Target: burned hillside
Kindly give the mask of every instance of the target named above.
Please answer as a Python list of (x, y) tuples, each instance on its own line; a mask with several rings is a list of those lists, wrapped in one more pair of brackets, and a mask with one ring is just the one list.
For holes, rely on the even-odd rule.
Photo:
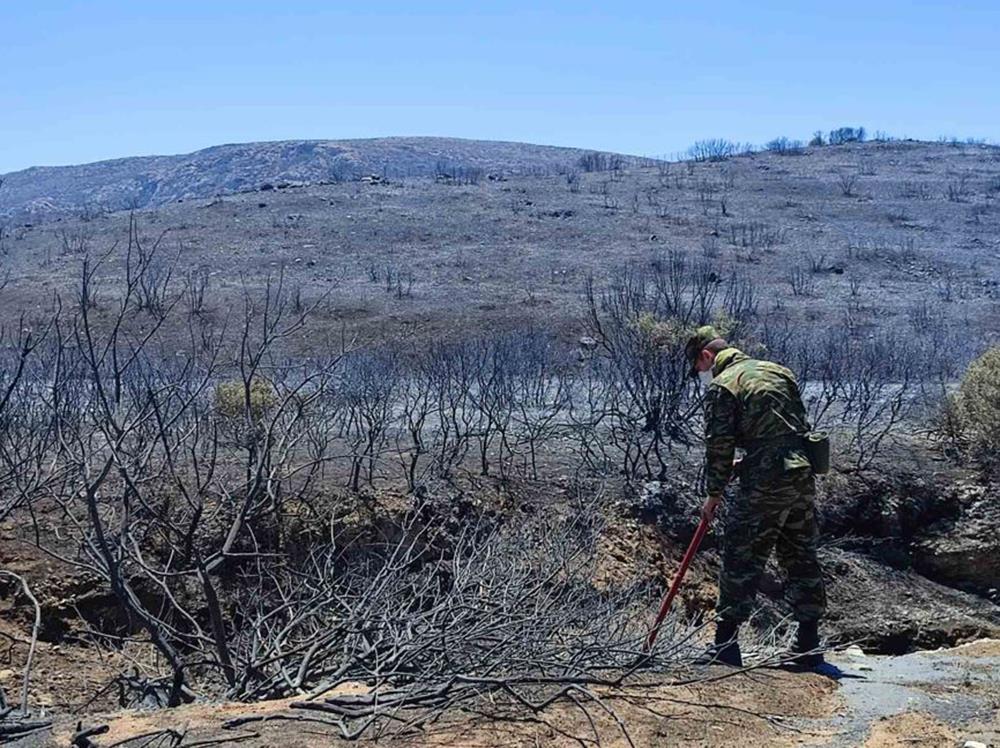
[[(743, 349), (788, 364), (799, 376), (811, 421), (834, 435), (834, 471), (819, 482), (823, 558), (833, 601), (825, 637), (890, 655), (1000, 634), (995, 566), (997, 493), (960, 396), (969, 364), (996, 343), (1000, 269), (1000, 150), (980, 145), (873, 142), (658, 163), (576, 160), (568, 166), (491, 180), (425, 176), (297, 185), (191, 200), (126, 213), (102, 211), (4, 227), (4, 331), (0, 450), (6, 616), (15, 623), (4, 690), (10, 702), (34, 632), (42, 642), (47, 671), (30, 678), (27, 696), (52, 699), (53, 647), (94, 663), (86, 688), (58, 695), (57, 711), (293, 698), (277, 719), (313, 717), (340, 738), (403, 737), (460, 713), (519, 723), (571, 706), (630, 735), (605, 694), (699, 686), (705, 675), (690, 668), (714, 601), (715, 541), (710, 537), (653, 657), (642, 656), (645, 628), (697, 520), (700, 495), (702, 388), (689, 378), (682, 352), (685, 330), (710, 321)], [(765, 584), (750, 654), (755, 667), (775, 663), (788, 625), (774, 575)], [(254, 729), (250, 709), (232, 717), (229, 727)]]

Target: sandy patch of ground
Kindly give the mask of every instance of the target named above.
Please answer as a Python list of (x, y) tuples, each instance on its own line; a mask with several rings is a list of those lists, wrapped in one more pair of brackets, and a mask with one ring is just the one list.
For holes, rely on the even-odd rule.
[[(834, 683), (817, 676), (792, 674), (776, 671), (760, 671), (701, 685), (636, 687), (598, 693), (600, 704), (581, 696), (577, 705), (567, 701), (536, 715), (519, 712), (502, 721), (467, 713), (450, 714), (425, 728), (421, 734), (385, 736), (379, 744), (409, 746), (463, 746), (469, 748), (527, 748), (531, 746), (579, 746), (582, 742), (596, 741), (605, 746), (635, 745), (744, 746), (756, 743), (771, 746), (790, 746), (823, 740), (826, 732), (819, 728), (802, 728), (802, 719), (817, 720), (828, 715), (837, 703)], [(188, 741), (224, 738), (246, 746), (300, 748), (338, 744), (336, 727), (302, 720), (315, 714), (290, 708), (291, 699), (253, 704), (195, 704), (168, 711), (126, 711), (90, 716), (84, 726), (107, 724), (110, 731), (95, 739), (100, 746), (169, 728), (186, 733)], [(265, 716), (273, 721), (248, 723), (231, 732), (222, 730), (222, 723), (237, 716)], [(67, 744), (76, 724), (59, 724), (53, 734), (55, 744)]]
[(957, 744), (958, 738), (952, 729), (931, 716), (922, 713), (908, 712), (881, 719), (873, 725), (870, 735), (864, 744), (864, 748), (938, 748)]
[(974, 658), (993, 657), (1000, 657), (1000, 639), (989, 639), (988, 638), (974, 641), (951, 648), (927, 653), (930, 657), (939, 656), (950, 657), (954, 656)]
[[(93, 700), (94, 708), (106, 708), (112, 704), (114, 694), (109, 690), (98, 696), (128, 664), (115, 654), (98, 652), (94, 649), (76, 645), (60, 644), (38, 641), (36, 648), (29, 686), (29, 703), (32, 708), (47, 713), (63, 713), (80, 709)], [(24, 668), (29, 647), (29, 636), (22, 627), (12, 625), (0, 617), (0, 686), (6, 694), (9, 701), (15, 703), (19, 700)], [(5, 612), (0, 605), (0, 616)]]

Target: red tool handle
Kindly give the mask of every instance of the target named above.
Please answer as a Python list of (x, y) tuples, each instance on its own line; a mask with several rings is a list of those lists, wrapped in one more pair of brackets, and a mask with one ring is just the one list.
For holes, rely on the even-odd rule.
[(705, 518), (702, 518), (683, 558), (677, 573), (661, 605), (654, 623), (647, 637), (645, 645), (645, 652), (650, 651), (657, 638), (660, 627), (667, 614), (678, 591), (682, 580), (710, 525)]

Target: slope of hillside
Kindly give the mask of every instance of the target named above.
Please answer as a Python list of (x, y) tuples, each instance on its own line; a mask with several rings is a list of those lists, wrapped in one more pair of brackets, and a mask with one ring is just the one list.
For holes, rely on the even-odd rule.
[[(253, 284), (284, 265), (286, 281), (299, 287), (305, 300), (326, 294), (332, 321), (389, 335), (433, 336), (535, 321), (579, 332), (581, 290), (589, 273), (601, 278), (628, 260), (649, 263), (673, 251), (695, 263), (706, 262), (724, 279), (735, 274), (755, 281), (758, 312), (815, 324), (898, 325), (899, 331), (939, 326), (946, 320), (960, 320), (964, 330), (993, 334), (1000, 322), (1000, 148), (901, 142), (818, 148), (796, 156), (764, 153), (717, 163), (672, 163), (608, 172), (524, 175), (473, 184), (418, 178), (303, 186), (176, 202), (137, 213), (140, 231), (149, 243), (162, 234), (161, 254), (208, 275), (209, 298), (220, 303), (244, 281)], [(99, 256), (127, 237), (127, 213), (68, 217), (30, 227), (8, 226), (3, 244), (10, 281), (3, 304), (7, 310), (19, 298), (36, 303), (75, 283), (83, 255)], [(116, 274), (118, 254), (107, 260), (104, 273)]]
[(288, 141), (221, 145), (182, 155), (135, 157), (70, 166), (36, 167), (3, 175), (0, 190), (0, 215), (24, 214), (43, 217), (66, 212), (101, 209), (115, 210), (161, 205), (182, 198), (206, 197), (243, 191), (283, 182), (306, 183), (337, 181), (371, 173), (390, 177), (429, 176), (444, 171), (477, 175), (549, 173), (572, 167), (586, 151), (575, 149), (517, 143), (424, 137), (356, 140)]

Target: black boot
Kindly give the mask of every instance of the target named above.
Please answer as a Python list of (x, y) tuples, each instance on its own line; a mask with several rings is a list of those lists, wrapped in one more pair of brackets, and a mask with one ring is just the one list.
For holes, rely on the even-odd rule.
[(811, 669), (823, 665), (825, 661), (822, 653), (818, 651), (820, 647), (820, 642), (818, 630), (818, 621), (803, 621), (798, 624), (796, 639), (792, 648), (793, 662), (800, 667)]
[(738, 639), (739, 623), (720, 620), (717, 624), (714, 644), (697, 660), (697, 664), (721, 664), (739, 668), (743, 666), (742, 657)]

